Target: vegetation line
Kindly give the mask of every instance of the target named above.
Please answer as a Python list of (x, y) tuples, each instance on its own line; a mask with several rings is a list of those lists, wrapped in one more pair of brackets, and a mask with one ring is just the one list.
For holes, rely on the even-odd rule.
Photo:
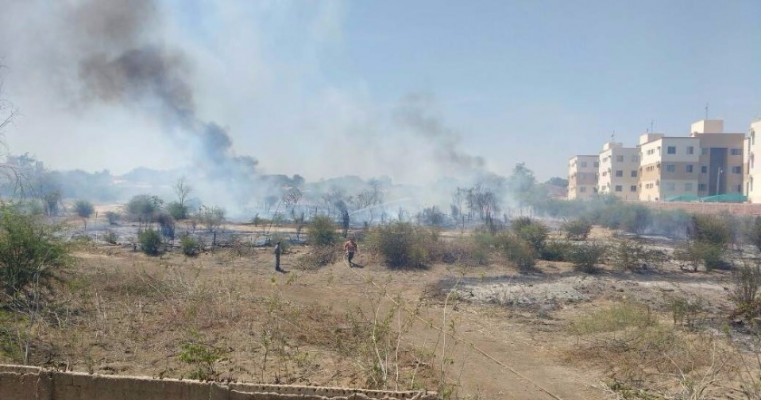
[[(474, 343), (467, 340), (457, 338), (454, 333), (447, 332), (445, 329), (435, 326), (432, 320), (427, 320), (410, 310), (403, 304), (401, 304), (392, 297), (387, 292), (383, 291), (381, 292), (395, 305), (423, 323), (432, 327), (445, 335), (449, 335), (454, 341), (461, 341), (469, 345), (469, 347), (500, 366), (522, 379), (530, 383), (543, 392), (555, 400), (563, 400), (562, 398), (545, 388), (535, 381), (521, 373), (514, 368), (499, 360), (474, 344)], [(365, 281), (368, 281), (380, 291), (382, 290), (372, 279), (368, 279), (358, 271), (351, 269), (352, 271)]]

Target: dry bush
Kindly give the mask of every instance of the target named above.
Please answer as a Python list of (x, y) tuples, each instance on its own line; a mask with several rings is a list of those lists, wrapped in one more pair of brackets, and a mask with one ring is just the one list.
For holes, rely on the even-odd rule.
[(324, 246), (312, 246), (308, 251), (297, 258), (295, 264), (295, 268), (301, 270), (315, 270), (334, 263), (338, 259), (339, 250), (333, 246), (328, 245)]
[(609, 371), (608, 377), (614, 382), (608, 386), (621, 395), (632, 395), (637, 393), (644, 398), (672, 395), (678, 390), (680, 398), (705, 398), (693, 396), (699, 393), (701, 397), (716, 387), (716, 375), (727, 372), (725, 368), (727, 360), (718, 340), (712, 336), (681, 332), (671, 327), (662, 325), (647, 306), (635, 303), (621, 303), (577, 317), (568, 328), (577, 339), (577, 346), (567, 354), (570, 361), (585, 363), (593, 363)]

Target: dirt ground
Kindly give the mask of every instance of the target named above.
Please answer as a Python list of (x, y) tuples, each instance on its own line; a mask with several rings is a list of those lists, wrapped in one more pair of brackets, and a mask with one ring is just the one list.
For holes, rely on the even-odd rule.
[[(611, 389), (609, 366), (603, 362), (586, 362), (568, 356), (579, 343), (568, 331), (570, 323), (580, 315), (620, 301), (637, 301), (668, 320), (668, 301), (676, 296), (702, 299), (702, 312), (709, 317), (728, 314), (732, 308), (726, 297), (730, 282), (728, 272), (686, 273), (672, 262), (640, 273), (614, 271), (606, 266), (597, 274), (583, 274), (564, 262), (540, 262), (535, 271), (525, 274), (498, 260), (486, 266), (469, 267), (437, 263), (426, 269), (391, 271), (360, 248), (354, 269), (341, 260), (320, 268), (305, 267), (303, 260), (314, 249), (294, 244), (282, 258), (285, 274), (275, 272), (271, 247), (222, 248), (191, 258), (175, 252), (152, 258), (132, 250), (131, 246), (85, 243), (75, 253), (76, 262), (59, 291), (55, 308), (32, 330), (36, 338), (29, 362), (54, 368), (128, 375), (189, 377), (200, 368), (210, 379), (398, 389), (428, 388), (451, 398), (508, 399), (593, 399), (622, 398)], [(187, 343), (199, 343), (219, 355), (209, 362)], [(593, 240), (610, 239), (610, 232), (595, 229)], [(650, 246), (666, 248), (670, 246), (653, 240)]]

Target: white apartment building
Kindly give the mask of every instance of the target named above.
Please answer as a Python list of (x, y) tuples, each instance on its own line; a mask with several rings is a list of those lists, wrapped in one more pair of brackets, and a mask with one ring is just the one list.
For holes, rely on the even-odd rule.
[(598, 184), (598, 193), (613, 195), (623, 200), (638, 200), (638, 184), (640, 160), (639, 148), (633, 147), (623, 147), (622, 143), (609, 142), (604, 145), (599, 157)]
[(748, 201), (752, 203), (761, 203), (761, 158), (758, 163), (754, 159), (761, 156), (761, 138), (756, 137), (761, 134), (761, 119), (750, 124), (749, 134), (745, 142), (746, 168), (746, 183), (745, 194), (748, 198)]
[(641, 161), (639, 171), (638, 192), (640, 201), (661, 201), (683, 197), (697, 197), (698, 190), (699, 166), (701, 150), (699, 138), (687, 137), (667, 137), (662, 134), (649, 133), (641, 135), (639, 143)]
[(579, 199), (588, 199), (593, 197), (597, 194), (599, 162), (599, 156), (595, 155), (579, 155), (572, 157), (569, 161), (568, 182), (568, 200)]

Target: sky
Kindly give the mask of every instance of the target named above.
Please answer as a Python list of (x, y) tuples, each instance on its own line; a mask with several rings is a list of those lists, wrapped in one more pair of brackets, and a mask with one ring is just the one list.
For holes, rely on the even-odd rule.
[[(369, 177), (387, 176), (399, 183), (418, 183), (481, 171), (509, 175), (515, 164), (524, 161), (540, 180), (567, 175), (567, 159), (576, 154), (597, 154), (611, 137), (629, 147), (652, 125), (654, 131), (676, 136), (688, 134), (690, 123), (706, 117), (724, 119), (726, 132), (747, 132), (750, 122), (761, 117), (761, 2), (753, 0), (627, 1), (305, 1), (119, 0), (0, 0), (0, 53), (2, 97), (18, 114), (3, 133), (9, 153), (31, 153), (51, 168), (124, 173), (137, 166), (157, 168), (207, 168), (209, 161), (254, 158), (258, 172), (304, 176), (308, 181), (346, 175)], [(161, 63), (160, 79), (151, 78), (154, 68), (123, 78), (122, 56), (135, 49), (154, 49)], [(217, 126), (223, 140), (216, 157), (208, 154), (207, 126)], [(176, 100), (189, 107), (189, 115), (178, 112)]]

